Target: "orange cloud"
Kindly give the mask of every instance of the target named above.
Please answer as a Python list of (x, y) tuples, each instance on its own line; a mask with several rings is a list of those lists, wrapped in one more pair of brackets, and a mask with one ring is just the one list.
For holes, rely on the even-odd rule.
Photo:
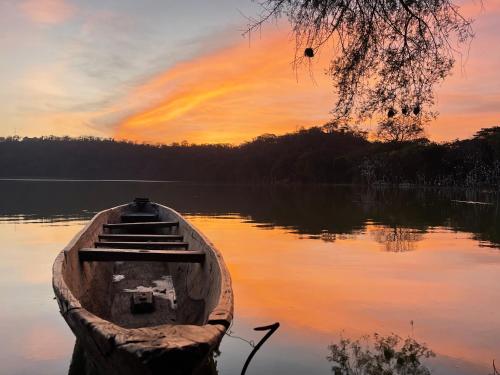
[(74, 14), (75, 8), (63, 0), (27, 0), (20, 3), (19, 8), (26, 17), (37, 23), (44, 24), (56, 24), (61, 23), (69, 19)]
[(294, 44), (285, 32), (278, 32), (261, 40), (253, 41), (249, 47), (247, 39), (231, 47), (202, 55), (189, 61), (181, 62), (136, 88), (128, 98), (127, 102), (136, 103), (147, 98), (155, 104), (137, 111), (120, 122), (115, 133), (115, 138), (167, 142), (186, 139), (193, 142), (224, 142), (237, 143), (267, 132), (286, 132), (298, 127), (321, 124), (328, 119), (333, 100), (331, 81), (324, 73), (328, 60), (316, 57), (310, 67), (294, 72), (291, 64), (294, 53)]
[[(329, 61), (326, 47), (323, 56), (314, 57), (311, 67), (304, 65), (295, 73), (291, 64), (294, 53), (294, 41), (290, 40), (288, 32), (283, 31), (272, 33), (266, 32), (261, 40), (252, 41), (250, 48), (246, 39), (228, 48), (214, 51), (177, 64), (135, 88), (125, 99), (118, 101), (119, 113), (127, 107), (129, 115), (117, 124), (114, 134), (115, 138), (168, 143), (185, 140), (198, 143), (239, 143), (264, 133), (284, 133), (303, 127), (322, 124), (329, 119), (335, 96), (330, 77), (324, 74)], [(427, 133), (430, 138), (439, 141), (469, 137), (481, 128), (496, 125), (498, 118), (498, 91), (495, 86), (498, 61), (484, 60), (477, 54), (488, 40), (483, 38), (474, 41), (470, 59), (466, 65), (468, 78), (460, 73), (460, 65), (437, 91), (438, 102), (436, 108), (441, 114), (429, 127)], [(377, 120), (373, 120), (364, 127), (370, 131), (374, 131)]]

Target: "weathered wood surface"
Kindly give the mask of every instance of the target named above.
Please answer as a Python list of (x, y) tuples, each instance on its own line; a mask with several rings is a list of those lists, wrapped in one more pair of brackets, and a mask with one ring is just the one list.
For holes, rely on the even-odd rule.
[[(120, 222), (121, 216), (131, 209), (128, 204), (98, 213), (56, 258), (53, 269), (53, 286), (63, 316), (86, 350), (105, 372), (122, 375), (143, 374), (192, 374), (219, 343), (232, 320), (233, 310), (233, 300), (230, 277), (219, 251), (195, 228), (172, 209), (156, 204), (151, 204), (152, 209), (167, 226), (152, 228), (154, 235), (167, 235), (163, 231), (174, 225), (177, 235), (182, 235), (189, 248), (205, 253), (204, 263), (130, 262), (80, 262), (79, 249), (92, 247), (102, 233), (104, 225), (120, 223), (120, 234), (134, 235), (142, 223), (124, 225)], [(154, 317), (143, 316), (145, 325), (136, 329), (138, 323), (132, 316), (116, 321), (113, 312), (117, 303), (130, 311), (130, 299), (122, 298), (120, 294), (115, 294), (117, 299), (111, 309), (109, 297), (123, 289), (119, 285), (128, 282), (127, 287), (151, 284), (154, 275), (145, 280), (143, 275), (149, 275), (152, 270), (158, 275), (171, 275), (177, 296), (177, 308), (168, 314), (175, 312), (176, 324), (154, 323)], [(111, 282), (118, 267), (129, 268), (126, 279), (117, 283)], [(166, 300), (159, 307), (167, 307), (171, 304)], [(122, 317), (126, 310), (117, 310)]]
[(226, 329), (222, 324), (209, 324), (201, 326), (189, 325), (162, 325), (153, 327), (133, 329), (125, 329), (93, 316), (87, 310), (79, 311), (72, 310), (68, 314), (66, 319), (70, 325), (77, 328), (75, 332), (84, 348), (104, 374), (122, 375), (191, 375), (199, 369), (207, 359), (213, 349), (217, 347)]
[(202, 263), (205, 258), (205, 253), (202, 251), (184, 250), (149, 250), (145, 249), (137, 250), (130, 249), (100, 248), (83, 248), (79, 250), (79, 257), (81, 261), (149, 261), (171, 262), (194, 263)]
[(122, 223), (118, 223), (104, 224), (104, 228), (111, 229), (125, 229), (129, 230), (140, 229), (152, 229), (167, 228), (171, 227), (178, 226), (179, 222), (177, 221), (166, 221), (156, 222), (144, 222)]
[(105, 241), (101, 242), (97, 241), (99, 242), (95, 242), (95, 247), (115, 248), (130, 249), (149, 249), (154, 250), (178, 248), (181, 249), (187, 249), (189, 244), (186, 242), (175, 241), (169, 242), (164, 242), (160, 241), (154, 242), (135, 242), (113, 241)]
[(97, 236), (101, 240), (106, 240), (129, 241), (142, 241), (146, 242), (153, 241), (183, 241), (183, 235), (165, 235), (143, 234), (101, 234)]

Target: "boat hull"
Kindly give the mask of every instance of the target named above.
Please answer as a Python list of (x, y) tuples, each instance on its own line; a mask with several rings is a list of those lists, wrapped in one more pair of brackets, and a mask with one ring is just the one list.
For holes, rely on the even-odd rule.
[(78, 251), (93, 244), (102, 232), (103, 224), (118, 222), (131, 205), (124, 205), (100, 212), (96, 215), (56, 258), (53, 269), (53, 285), (62, 315), (77, 338), (78, 342), (99, 369), (105, 373), (120, 374), (192, 374), (205, 364), (211, 352), (217, 348), (226, 330), (231, 323), (233, 314), (233, 299), (230, 276), (220, 253), (206, 237), (174, 210), (157, 204), (152, 206), (162, 220), (178, 220), (178, 233), (182, 234), (191, 249), (205, 252), (205, 258), (202, 264), (173, 263), (170, 267), (177, 272), (181, 301), (179, 309), (185, 308), (178, 324), (148, 321), (142, 326), (135, 321), (135, 316), (117, 324), (116, 316), (109, 315), (98, 303), (103, 297), (99, 291), (109, 289), (110, 275), (108, 269), (99, 262), (82, 262), (78, 256)]

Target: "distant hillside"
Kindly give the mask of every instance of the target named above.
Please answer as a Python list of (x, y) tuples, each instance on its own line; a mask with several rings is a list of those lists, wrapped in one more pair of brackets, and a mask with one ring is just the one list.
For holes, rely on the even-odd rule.
[(88, 137), (76, 138), (63, 137), (21, 138), (16, 137), (0, 138), (0, 178), (122, 179), (178, 180), (193, 181), (243, 183), (284, 183), (288, 182), (311, 183), (407, 183), (427, 185), (480, 186), (500, 187), (500, 127), (483, 129), (470, 139), (443, 144), (434, 143), (424, 139), (400, 143), (369, 142), (363, 133), (346, 129), (337, 130), (315, 127), (281, 136), (264, 135), (239, 146), (219, 145), (156, 145), (140, 144)]

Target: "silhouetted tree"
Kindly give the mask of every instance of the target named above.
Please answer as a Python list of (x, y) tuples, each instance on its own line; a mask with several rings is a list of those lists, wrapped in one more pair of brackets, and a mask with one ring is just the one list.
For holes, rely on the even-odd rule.
[(327, 123), (321, 128), (328, 133), (333, 133), (337, 132), (338, 133), (349, 134), (366, 139), (368, 136), (368, 132), (361, 129), (357, 126), (349, 122), (344, 119), (337, 119)]
[(378, 126), (377, 135), (380, 139), (387, 141), (402, 142), (417, 139), (423, 136), (424, 128), (420, 119), (408, 116), (398, 116), (396, 117), (388, 118), (381, 121)]
[(252, 183), (280, 183), (289, 182), (312, 183), (336, 183), (397, 184), (404, 183), (428, 185), (500, 188), (500, 127), (483, 129), (470, 139), (443, 144), (435, 143), (425, 139), (408, 140), (403, 142), (384, 142), (367, 140), (366, 134), (350, 127), (328, 125), (321, 127), (314, 127), (282, 135), (266, 134), (238, 146), (223, 144), (196, 144), (149, 145), (87, 137), (74, 138), (62, 137), (24, 138), (0, 137), (0, 178), (144, 179)]
[(250, 18), (247, 32), (251, 32), (271, 18), (285, 16), (290, 20), (296, 39), (296, 63), (311, 58), (328, 42), (335, 54), (328, 73), (332, 76), (339, 97), (334, 108), (334, 114), (339, 118), (355, 117), (359, 121), (378, 113), (387, 114), (390, 118), (400, 111), (418, 117), (430, 108), (434, 99), (433, 90), (436, 84), (449, 74), (461, 45), (471, 40), (473, 34), (471, 26), (472, 20), (461, 15), (458, 5), (450, 0), (264, 0), (260, 3), (263, 10), (258, 18)]

